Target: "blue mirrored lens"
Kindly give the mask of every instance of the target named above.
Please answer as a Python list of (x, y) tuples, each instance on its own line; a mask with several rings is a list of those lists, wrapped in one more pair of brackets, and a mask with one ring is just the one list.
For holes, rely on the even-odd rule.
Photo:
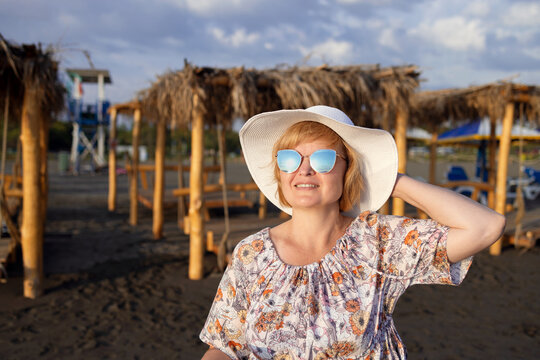
[(310, 164), (313, 169), (314, 170), (319, 173), (325, 173), (330, 172), (333, 168), (335, 164), (336, 160), (336, 151), (328, 149), (322, 149), (318, 150), (311, 154), (310, 159)]
[(280, 170), (286, 173), (292, 173), (296, 171), (300, 165), (302, 158), (300, 154), (294, 150), (281, 150), (277, 152), (277, 163)]

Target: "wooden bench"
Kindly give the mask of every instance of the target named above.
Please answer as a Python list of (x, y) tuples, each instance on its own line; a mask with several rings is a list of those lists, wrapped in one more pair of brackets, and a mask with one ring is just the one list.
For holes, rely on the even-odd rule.
[[(204, 215), (207, 222), (210, 218), (209, 209), (218, 209), (224, 206), (223, 200), (218, 193), (222, 192), (222, 184), (208, 184), (210, 173), (219, 174), (221, 170), (220, 165), (204, 166), (203, 178), (205, 199), (204, 204)], [(141, 188), (137, 197), (139, 203), (151, 210), (153, 209), (153, 189), (150, 189), (149, 182), (149, 174), (155, 173), (155, 166), (152, 164), (140, 164), (137, 169), (138, 175), (141, 181)], [(238, 193), (238, 196), (233, 196), (229, 198), (227, 202), (229, 207), (246, 207), (253, 208), (254, 202), (246, 197), (246, 191), (260, 191), (255, 183), (248, 183), (246, 184), (227, 184), (227, 191)], [(189, 195), (190, 191), (189, 187), (184, 187), (166, 191), (163, 205), (164, 209), (171, 209), (178, 207), (179, 201), (186, 201)], [(260, 208), (260, 214), (262, 217), (266, 215), (266, 199), (260, 194), (259, 199), (264, 209)], [(176, 165), (164, 165), (165, 171), (174, 171), (178, 172), (180, 166)], [(182, 173), (189, 173), (191, 166), (182, 166)], [(129, 175), (133, 172), (130, 164), (125, 167)], [(213, 193), (218, 196), (212, 196)]]
[(463, 181), (450, 181), (445, 183), (437, 184), (438, 186), (448, 188), (450, 189), (460, 187), (469, 187), (474, 188), (471, 195), (471, 199), (477, 202), (481, 191), (490, 192), (494, 192), (494, 187), (488, 183), (469, 181), (465, 180)]
[(3, 187), (4, 197), (0, 196), (0, 210), (5, 221), (12, 236), (8, 237), (0, 237), (0, 282), (5, 282), (7, 278), (7, 273), (5, 268), (6, 264), (10, 261), (20, 240), (20, 234), (16, 224), (12, 221), (11, 217), (16, 215), (21, 204), (23, 193), (21, 188), (22, 184), (22, 177), (18, 176), (15, 180), (15, 176), (7, 174), (4, 177), (4, 182)]
[(540, 239), (540, 228), (536, 228), (524, 231), (523, 231), (521, 235), (516, 238), (513, 234), (507, 234), (503, 235), (503, 246), (509, 245), (513, 245), (513, 246), (527, 249), (531, 249), (535, 247), (538, 239)]
[[(247, 183), (245, 184), (227, 184), (226, 188), (228, 192), (238, 193), (240, 197), (230, 197), (227, 201), (228, 207), (247, 207), (251, 208), (254, 206), (254, 202), (246, 198), (246, 191), (259, 191), (258, 186), (254, 183)], [(204, 211), (206, 220), (209, 220), (208, 209), (224, 208), (224, 204), (223, 200), (219, 194), (219, 197), (211, 198), (213, 197), (207, 197), (204, 202)], [(203, 186), (203, 194), (217, 194), (222, 192), (222, 184), (207, 184)], [(188, 187), (173, 189), (173, 195), (177, 197), (189, 196), (190, 190)]]
[[(153, 189), (150, 189), (149, 184), (149, 177), (148, 173), (153, 174), (155, 171), (155, 166), (152, 164), (139, 164), (137, 168), (138, 173), (141, 183), (141, 190), (138, 194), (138, 200), (142, 205), (151, 210), (153, 209)], [(165, 191), (164, 201), (163, 205), (165, 209), (171, 209), (178, 206), (178, 199), (169, 191)], [(203, 179), (206, 184), (210, 173), (219, 173), (221, 168), (218, 166), (208, 166), (204, 168)], [(164, 165), (164, 171), (179, 171), (179, 165)], [(190, 169), (190, 166), (183, 166), (181, 171), (189, 173)], [(128, 174), (132, 174), (132, 169), (131, 165), (127, 165), (126, 168)]]
[(10, 257), (14, 255), (15, 250), (17, 243), (13, 238), (9, 237), (0, 238), (0, 283), (6, 282), (7, 278), (7, 272), (5, 267), (8, 262), (10, 262)]

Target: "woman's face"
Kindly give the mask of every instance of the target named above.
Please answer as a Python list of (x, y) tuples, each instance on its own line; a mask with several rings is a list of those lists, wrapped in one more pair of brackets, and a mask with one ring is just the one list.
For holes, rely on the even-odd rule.
[[(293, 209), (298, 208), (322, 208), (335, 206), (339, 207), (339, 200), (343, 191), (343, 183), (347, 165), (346, 161), (337, 155), (334, 167), (330, 172), (321, 174), (314, 171), (311, 167), (308, 157), (303, 158), (300, 166), (295, 172), (291, 173), (280, 172), (280, 178), (282, 191), (285, 198)], [(312, 140), (300, 144), (293, 149), (303, 156), (309, 156), (317, 150), (324, 149), (334, 149), (339, 154), (345, 156), (344, 149), (330, 146), (326, 140)]]

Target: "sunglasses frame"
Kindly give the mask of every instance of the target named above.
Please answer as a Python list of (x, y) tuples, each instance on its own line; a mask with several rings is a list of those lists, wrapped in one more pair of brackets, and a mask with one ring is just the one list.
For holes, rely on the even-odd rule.
[[(294, 152), (300, 156), (300, 160), (298, 164), (294, 170), (290, 171), (285, 171), (279, 167), (279, 162), (277, 162), (278, 167), (282, 172), (287, 173), (293, 173), (298, 170), (302, 163), (304, 158), (309, 158), (310, 166), (314, 171), (321, 174), (325, 174), (331, 172), (335, 166), (337, 157), (341, 157), (343, 160), (348, 161), (343, 155), (339, 154), (336, 150), (332, 149), (320, 149), (315, 151), (310, 155), (302, 155), (297, 151), (293, 149), (283, 149), (278, 151), (276, 155), (276, 160), (280, 152), (285, 151), (290, 151)], [(328, 171), (322, 172), (317, 171), (314, 167), (310, 157), (320, 151), (330, 151), (334, 153), (334, 159), (332, 167)]]

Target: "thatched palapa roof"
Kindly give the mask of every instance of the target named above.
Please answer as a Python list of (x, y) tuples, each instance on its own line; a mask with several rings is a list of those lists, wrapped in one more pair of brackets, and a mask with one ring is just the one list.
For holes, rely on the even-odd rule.
[(500, 82), (477, 86), (460, 89), (449, 89), (421, 92), (416, 94), (413, 99), (414, 110), (413, 117), (419, 122), (434, 128), (443, 121), (449, 120), (455, 123), (486, 116), (495, 119), (503, 119), (506, 103), (513, 102), (518, 106), (522, 108), (528, 122), (540, 124), (540, 87), (506, 82)]
[(59, 82), (57, 74), (58, 70), (58, 62), (54, 60), (53, 54), (53, 50), (50, 48), (43, 50), (40, 45), (27, 44), (19, 45), (9, 42), (0, 34), (0, 109), (3, 111), (6, 99), (9, 98), (9, 112), (20, 118), (20, 114), (25, 90), (31, 88), (38, 92), (38, 96), (42, 102), (41, 107), (45, 113), (60, 111), (63, 107), (64, 102), (63, 97), (64, 89), (63, 85)]
[(291, 67), (262, 70), (238, 68), (223, 69), (204, 67), (195, 67), (186, 62), (182, 70), (168, 72), (158, 77), (151, 87), (141, 92), (139, 96), (144, 116), (155, 120), (161, 118), (166, 119), (171, 126), (183, 126), (189, 123), (191, 116), (193, 95), (197, 94), (202, 99), (207, 123), (212, 125), (218, 121), (229, 122), (236, 117), (247, 118), (261, 112), (282, 109), (304, 108), (319, 104), (334, 106), (346, 112), (356, 124), (368, 126), (379, 125), (395, 111), (408, 111), (410, 99), (419, 82), (419, 73), (416, 66), (407, 66), (382, 68), (376, 65), (364, 65), (333, 67), (328, 66), (312, 67)]

